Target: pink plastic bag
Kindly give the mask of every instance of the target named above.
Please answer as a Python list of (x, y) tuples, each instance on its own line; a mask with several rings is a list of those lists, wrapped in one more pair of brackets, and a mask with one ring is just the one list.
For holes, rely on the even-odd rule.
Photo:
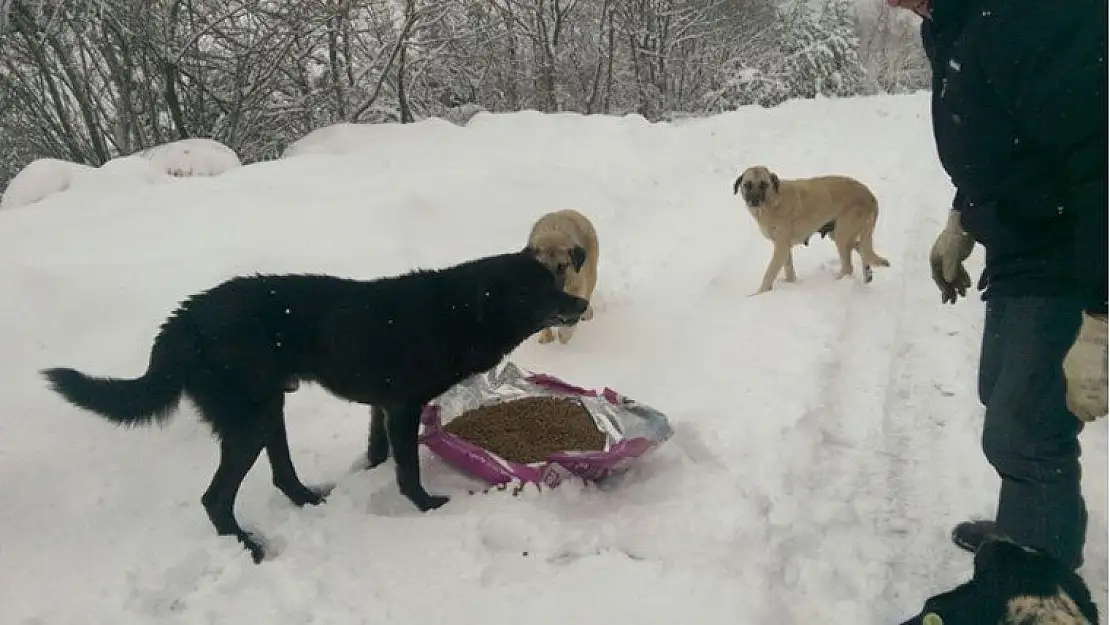
[[(622, 471), (669, 439), (673, 433), (665, 415), (654, 409), (622, 396), (608, 388), (598, 391), (577, 387), (553, 376), (524, 372), (511, 362), (505, 362), (486, 373), (469, 378), (424, 407), (421, 418), (424, 430), (420, 440), (430, 451), (461, 472), (494, 485), (515, 482), (531, 482), (554, 488), (564, 479), (572, 476), (593, 481), (600, 480)], [(603, 451), (554, 453), (541, 462), (525, 464), (506, 460), (442, 429), (443, 423), (480, 406), (533, 396), (576, 397), (582, 404), (607, 438)]]

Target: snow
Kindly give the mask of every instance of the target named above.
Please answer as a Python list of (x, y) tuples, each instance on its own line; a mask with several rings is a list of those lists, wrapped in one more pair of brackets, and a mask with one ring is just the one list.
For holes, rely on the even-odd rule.
[(51, 195), (68, 189), (82, 173), (94, 169), (89, 166), (51, 158), (40, 158), (26, 165), (9, 183), (0, 198), (0, 208), (11, 208), (33, 204)]
[(87, 180), (82, 180), (83, 183), (90, 184), (99, 188), (109, 188), (115, 191), (121, 186), (125, 188), (131, 183), (142, 183), (151, 184), (171, 181), (170, 174), (162, 169), (160, 165), (149, 159), (145, 158), (140, 154), (132, 154), (125, 156), (120, 156), (107, 161), (98, 168), (89, 173)]
[[(753, 107), (679, 125), (651, 125), (639, 117), (478, 113), (464, 129), (445, 123), (327, 129), (306, 137), (296, 156), (167, 184), (121, 184), (92, 196), (71, 190), (0, 213), (0, 346), (0, 601), (11, 624), (223, 623), (560, 624), (572, 622), (661, 624), (894, 623), (916, 612), (924, 598), (969, 577), (971, 558), (948, 543), (949, 527), (965, 517), (991, 514), (999, 482), (978, 448), (983, 413), (974, 393), (983, 304), (976, 297), (943, 307), (928, 274), (926, 253), (946, 216), (952, 190), (934, 155), (926, 94), (788, 103), (770, 110)], [(588, 387), (608, 386), (667, 412), (677, 433), (655, 454), (605, 490), (567, 484), (548, 492), (466, 494), (476, 484), (422, 452), (425, 485), (454, 499), (438, 511), (422, 515), (397, 493), (391, 463), (368, 473), (356, 469), (365, 447), (369, 412), (307, 385), (287, 399), (288, 427), (294, 462), (307, 483), (339, 483), (325, 506), (296, 509), (271, 486), (268, 465), (260, 459), (239, 493), (237, 517), (268, 539), (274, 558), (256, 567), (233, 539), (216, 537), (198, 501), (215, 467), (217, 447), (189, 406), (165, 429), (118, 429), (50, 394), (36, 371), (61, 364), (104, 375), (134, 376), (145, 368), (151, 336), (179, 299), (237, 273), (322, 272), (369, 278), (521, 248), (534, 218), (562, 206), (578, 208), (594, 220), (602, 244), (595, 314), (565, 347), (528, 341), (510, 357), (521, 366)], [(875, 247), (893, 266), (876, 269), (873, 284), (832, 278), (837, 267), (832, 243), (817, 236), (794, 253), (799, 281), (752, 298), (771, 251), (730, 187), (736, 174), (763, 163), (785, 178), (837, 172), (859, 176), (881, 199)], [(1104, 610), (1107, 590), (1107, 424), (1102, 418), (1083, 430), (1085, 481), (1091, 516), (1084, 574)]]
[(12, 179), (0, 200), (0, 208), (12, 208), (36, 203), (51, 195), (74, 188), (86, 192), (108, 189), (115, 194), (121, 186), (125, 188), (134, 183), (154, 184), (168, 182), (174, 177), (215, 176), (242, 165), (234, 151), (214, 140), (202, 138), (189, 138), (155, 146), (141, 152), (112, 159), (97, 168), (86, 165), (50, 158), (37, 159), (26, 166)]
[(283, 153), (283, 158), (315, 154), (339, 155), (369, 151), (391, 152), (398, 144), (407, 144), (415, 133), (434, 142), (436, 138), (442, 138), (457, 129), (455, 125), (445, 120), (437, 118), (431, 118), (407, 125), (395, 124), (339, 123), (316, 129), (288, 146)]
[(156, 146), (143, 151), (141, 157), (148, 160), (161, 171), (176, 177), (205, 176), (215, 176), (241, 166), (239, 158), (232, 149), (214, 140), (206, 138), (187, 138)]

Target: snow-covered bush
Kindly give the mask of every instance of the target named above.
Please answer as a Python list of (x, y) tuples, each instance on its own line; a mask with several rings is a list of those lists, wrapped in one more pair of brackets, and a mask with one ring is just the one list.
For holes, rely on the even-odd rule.
[(731, 110), (741, 106), (754, 104), (765, 107), (776, 106), (789, 98), (785, 83), (777, 73), (750, 66), (746, 63), (734, 61), (726, 66), (728, 75), (719, 89), (706, 95), (707, 105), (711, 112)]
[(69, 189), (80, 175), (95, 170), (89, 166), (51, 158), (40, 158), (23, 167), (10, 181), (0, 199), (0, 208), (13, 208), (38, 202), (53, 194)]
[(870, 91), (858, 53), (859, 41), (856, 32), (855, 15), (849, 0), (826, 0), (823, 5), (815, 6), (801, 1), (779, 12), (776, 20), (751, 47), (751, 51), (724, 64), (719, 87), (705, 95), (706, 106), (709, 111), (716, 112), (752, 104), (770, 107), (789, 99), (859, 95)]
[(80, 185), (93, 184), (100, 186), (125, 184), (133, 182), (138, 182), (146, 184), (167, 182), (172, 180), (171, 175), (150, 160), (143, 158), (139, 153), (112, 159), (97, 168), (82, 174), (77, 180)]
[(215, 176), (242, 165), (235, 151), (217, 141), (206, 138), (188, 138), (148, 148), (140, 153), (141, 158), (148, 160), (157, 168), (174, 177)]
[(859, 56), (869, 81), (884, 93), (904, 93), (931, 88), (932, 72), (920, 38), (920, 20), (907, 11), (893, 10), (881, 3), (864, 3), (857, 6), (857, 30), (860, 36)]
[(784, 36), (782, 43), (784, 66), (782, 73), (786, 82), (786, 90), (790, 98), (812, 98), (819, 95), (829, 97), (858, 95), (863, 92), (865, 74), (858, 54), (859, 43), (853, 11), (849, 0), (827, 0), (821, 8), (812, 8), (806, 3), (799, 3), (788, 13), (784, 14)]
[(479, 104), (471, 103), (466, 103), (461, 105), (449, 108), (444, 113), (442, 117), (448, 121), (457, 125), (463, 126), (467, 125), (472, 118), (479, 113), (488, 111)]

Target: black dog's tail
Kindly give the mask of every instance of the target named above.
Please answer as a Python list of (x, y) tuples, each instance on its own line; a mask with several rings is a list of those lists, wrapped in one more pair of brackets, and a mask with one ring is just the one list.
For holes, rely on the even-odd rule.
[(41, 372), (49, 382), (52, 389), (76, 406), (92, 411), (117, 424), (131, 426), (148, 425), (152, 422), (164, 423), (177, 407), (183, 392), (185, 365), (190, 352), (171, 333), (163, 332), (157, 337), (153, 346), (147, 370), (143, 376), (133, 379), (119, 379), (90, 376), (70, 368), (52, 368)]

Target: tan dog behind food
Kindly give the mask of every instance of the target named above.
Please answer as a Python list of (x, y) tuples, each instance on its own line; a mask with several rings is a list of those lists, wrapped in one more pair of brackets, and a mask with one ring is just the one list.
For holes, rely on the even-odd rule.
[(826, 176), (803, 179), (783, 180), (764, 166), (754, 166), (745, 170), (733, 183), (734, 195), (740, 192), (763, 235), (774, 244), (773, 254), (757, 294), (770, 291), (779, 272), (785, 269), (786, 282), (796, 281), (791, 250), (793, 246), (805, 243), (812, 234), (832, 227), (831, 236), (836, 245), (841, 263), (838, 279), (852, 275), (851, 251), (855, 249), (862, 259), (865, 283), (872, 280), (871, 266), (889, 267), (890, 263), (873, 249), (873, 235), (878, 215), (878, 203), (871, 191), (857, 180), (844, 176)]
[[(564, 285), (564, 291), (590, 301), (596, 284), (599, 247), (596, 231), (589, 219), (579, 212), (571, 209), (564, 209), (543, 215), (535, 223), (530, 233), (526, 249), (547, 266)], [(567, 343), (573, 335), (575, 326), (559, 326), (556, 331), (561, 344)], [(541, 332), (539, 343), (548, 343), (554, 340), (555, 334), (550, 327)], [(593, 316), (592, 303), (581, 316), (581, 320), (590, 320)]]

